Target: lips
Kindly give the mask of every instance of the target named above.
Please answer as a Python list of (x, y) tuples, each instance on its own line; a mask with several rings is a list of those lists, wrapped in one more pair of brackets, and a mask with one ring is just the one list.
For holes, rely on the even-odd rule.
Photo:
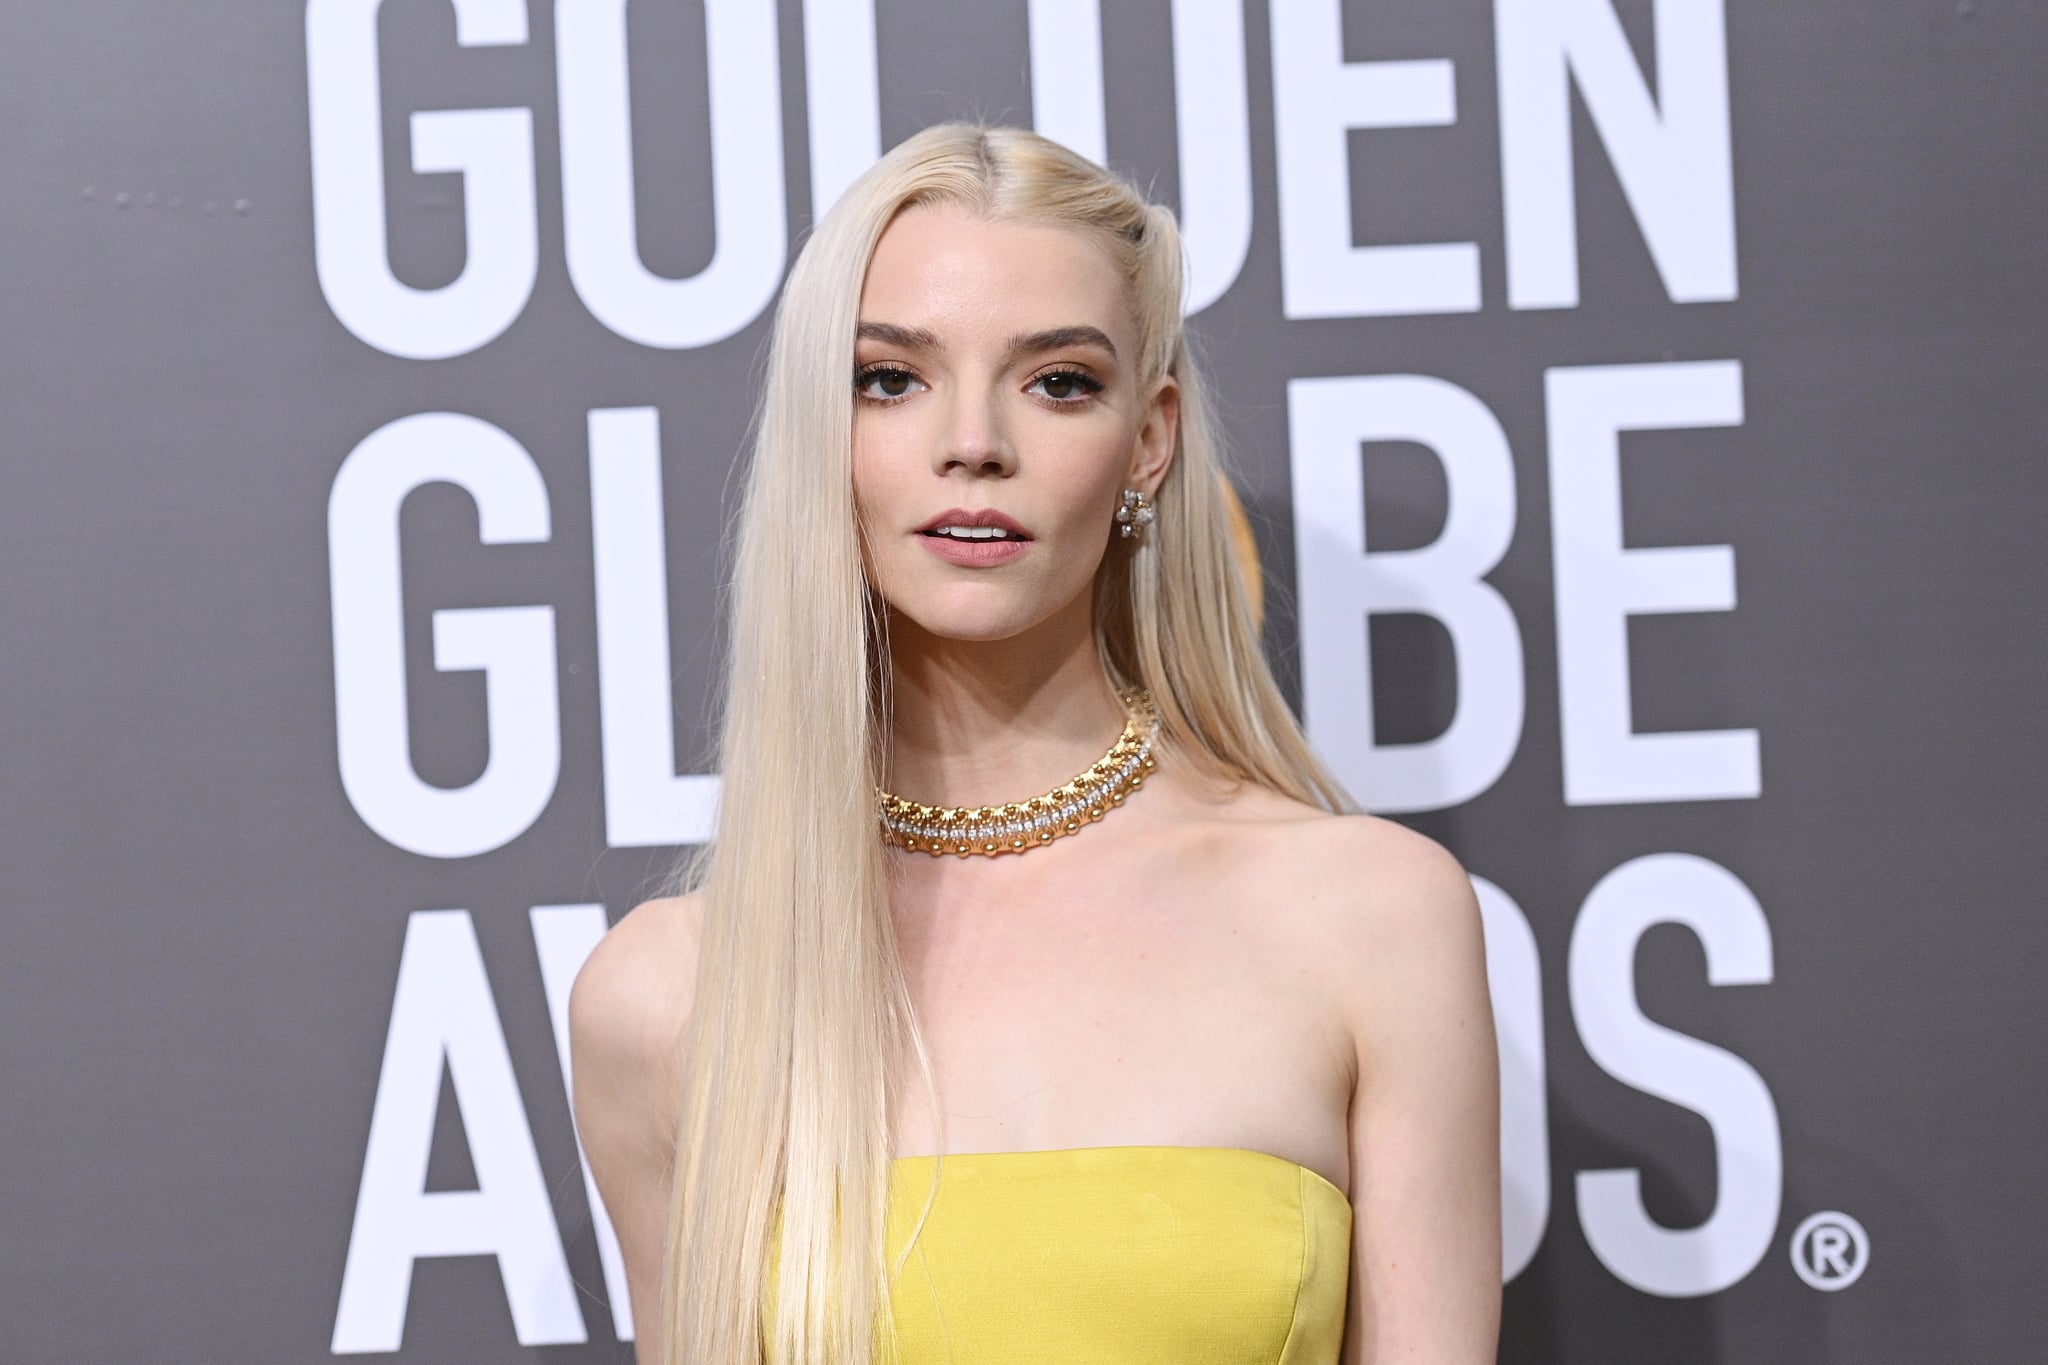
[(993, 509), (972, 510), (953, 508), (935, 515), (917, 528), (917, 533), (929, 536), (946, 529), (955, 528), (968, 531), (998, 532), (1002, 535), (985, 535), (962, 538), (977, 540), (1003, 539), (1027, 541), (1033, 538), (1022, 525), (1006, 515)]
[(989, 567), (1013, 560), (1025, 554), (1033, 542), (1029, 532), (1015, 520), (992, 509), (971, 510), (956, 508), (935, 515), (916, 530), (920, 542), (942, 560), (963, 567)]

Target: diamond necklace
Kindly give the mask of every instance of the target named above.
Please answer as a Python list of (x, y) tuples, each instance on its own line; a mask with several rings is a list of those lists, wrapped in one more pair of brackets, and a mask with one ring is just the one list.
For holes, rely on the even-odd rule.
[(1121, 734), (1104, 755), (1080, 775), (1044, 794), (1019, 802), (971, 807), (940, 807), (913, 802), (878, 787), (880, 828), (884, 842), (937, 856), (952, 852), (962, 857), (1020, 852), (1074, 833), (1122, 803), (1157, 765), (1151, 753), (1159, 722), (1153, 702), (1146, 691), (1134, 687), (1119, 694), (1129, 716)]

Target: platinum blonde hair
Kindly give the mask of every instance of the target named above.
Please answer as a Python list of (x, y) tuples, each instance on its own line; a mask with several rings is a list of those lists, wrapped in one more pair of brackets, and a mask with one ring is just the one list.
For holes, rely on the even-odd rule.
[(911, 136), (866, 172), (818, 224), (791, 271), (778, 305), (737, 534), (722, 750), (723, 795), (715, 841), (678, 870), (677, 885), (699, 885), (705, 909), (661, 1280), (662, 1359), (668, 1365), (868, 1362), (890, 1354), (889, 1282), (910, 1248), (891, 1258), (883, 1243), (892, 1155), (891, 1105), (913, 1060), (929, 1093), (934, 1081), (895, 943), (874, 801), (885, 745), (886, 637), (864, 578), (850, 482), (857, 301), (878, 239), (901, 211), (943, 203), (993, 218), (1065, 226), (1103, 245), (1121, 272), (1140, 337), (1139, 387), (1170, 372), (1181, 390), (1178, 447), (1155, 500), (1159, 519), (1137, 543), (1111, 537), (1093, 591), (1098, 652), (1113, 683), (1147, 688), (1159, 709), (1161, 760), (1223, 783), (1250, 782), (1335, 811), (1353, 806), (1311, 752), (1265, 664), (1235, 560), (1215, 430), (1183, 326), (1184, 262), (1175, 218), (1107, 170), (1028, 130), (948, 122)]

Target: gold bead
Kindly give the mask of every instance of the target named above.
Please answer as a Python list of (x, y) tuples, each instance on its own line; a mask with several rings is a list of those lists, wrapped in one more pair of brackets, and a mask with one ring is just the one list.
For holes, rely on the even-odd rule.
[[(1144, 774), (1158, 767), (1148, 748), (1158, 732), (1158, 716), (1149, 696), (1135, 687), (1121, 694), (1129, 715), (1123, 731), (1108, 751), (1084, 772), (1051, 791), (1024, 801), (972, 808), (955, 808), (912, 803), (877, 787), (883, 840), (911, 851), (923, 850), (936, 857), (950, 851), (964, 857), (977, 853), (987, 856), (1020, 851), (1078, 831), (1082, 824), (1100, 821), (1110, 808), (1124, 804), (1129, 792), (1141, 788)], [(938, 837), (919, 837), (895, 827), (904, 825), (935, 830)], [(1024, 826), (1007, 837), (1000, 832), (1003, 825)], [(1062, 808), (1072, 809), (1073, 815), (1060, 816)]]

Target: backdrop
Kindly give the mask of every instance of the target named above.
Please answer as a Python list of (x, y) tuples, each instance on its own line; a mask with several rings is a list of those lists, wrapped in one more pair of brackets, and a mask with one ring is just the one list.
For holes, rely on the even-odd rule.
[(565, 1093), (563, 1006), (582, 954), (707, 825), (720, 539), (775, 292), (812, 217), (883, 148), (947, 116), (1030, 123), (1131, 175), (1184, 217), (1197, 313), (1267, 581), (1267, 645), (1319, 748), (1373, 805), (1448, 843), (1482, 891), (1501, 1044), (1509, 1361), (2015, 1361), (2040, 1342), (2042, 966), (2044, 349), (2048, 8), (2037, 0), (1377, 0), (648, 0), (311, 0), (310, 4), (72, 0), (0, 16), (0, 265), (7, 490), (0, 507), (0, 1142), (0, 1355), (11, 1361), (628, 1359), (617, 1251), (582, 1176)]

